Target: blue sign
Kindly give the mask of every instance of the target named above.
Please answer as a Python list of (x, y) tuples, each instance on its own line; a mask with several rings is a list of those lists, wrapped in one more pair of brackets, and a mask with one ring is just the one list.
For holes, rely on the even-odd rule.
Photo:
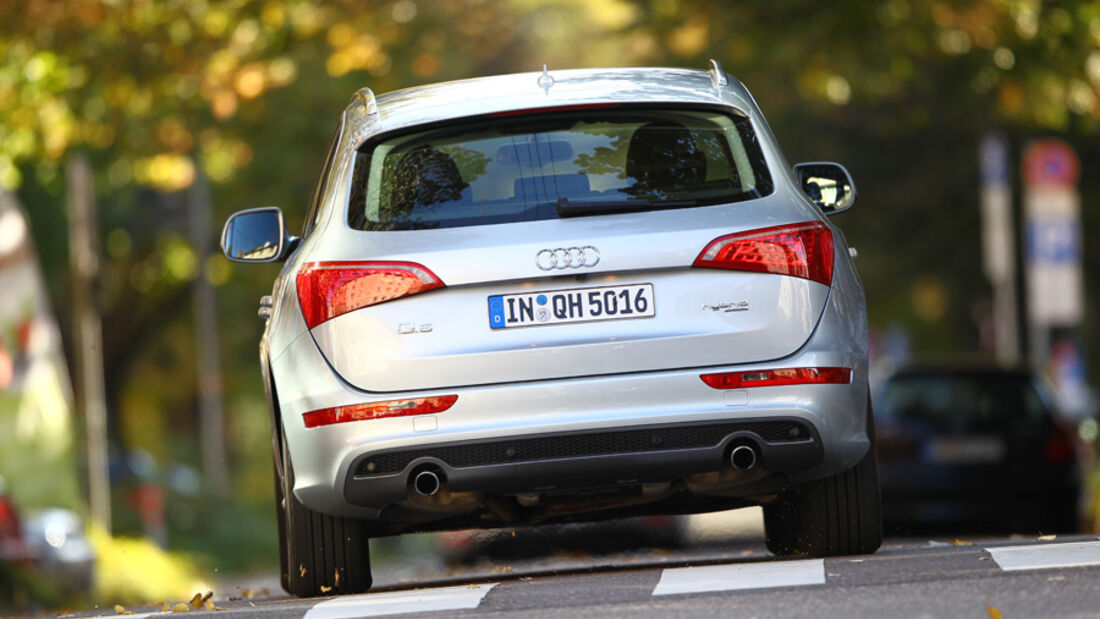
[(1077, 261), (1081, 254), (1080, 238), (1078, 228), (1071, 219), (1053, 220), (1031, 219), (1027, 225), (1027, 240), (1028, 254), (1032, 262), (1061, 263), (1072, 263)]

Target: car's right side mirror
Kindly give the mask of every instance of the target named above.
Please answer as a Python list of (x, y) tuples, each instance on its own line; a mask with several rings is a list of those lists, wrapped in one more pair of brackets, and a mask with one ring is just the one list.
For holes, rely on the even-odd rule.
[(851, 209), (856, 196), (856, 187), (848, 171), (840, 164), (829, 162), (798, 163), (793, 168), (801, 190), (828, 216)]
[(281, 260), (288, 249), (296, 239), (286, 236), (285, 221), (281, 210), (276, 207), (264, 207), (237, 212), (227, 220), (222, 234), (221, 245), (224, 255), (232, 261), (249, 263), (258, 262), (273, 262)]

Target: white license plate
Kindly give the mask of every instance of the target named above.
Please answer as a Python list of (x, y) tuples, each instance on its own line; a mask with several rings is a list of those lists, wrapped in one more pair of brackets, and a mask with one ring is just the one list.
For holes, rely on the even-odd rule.
[(994, 437), (972, 437), (970, 438), (937, 438), (927, 441), (924, 446), (923, 454), (926, 461), (943, 464), (988, 464), (1002, 461), (1007, 447), (1002, 439)]
[(651, 317), (655, 316), (653, 286), (649, 284), (628, 285), (489, 296), (488, 301), (490, 328), (495, 329)]

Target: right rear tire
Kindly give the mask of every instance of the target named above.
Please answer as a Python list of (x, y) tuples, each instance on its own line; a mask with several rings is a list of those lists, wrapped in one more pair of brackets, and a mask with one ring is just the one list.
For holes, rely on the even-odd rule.
[(867, 430), (871, 446), (857, 466), (829, 477), (803, 484), (792, 495), (763, 506), (767, 548), (777, 556), (800, 555), (818, 557), (873, 553), (881, 545), (883, 533), (874, 423), (868, 401), (867, 418)]
[(284, 442), (282, 449), (284, 468), (281, 491), (277, 495), (282, 513), (280, 528), (284, 538), (280, 546), (284, 551), (281, 563), (285, 567), (281, 580), (286, 592), (299, 597), (367, 592), (372, 584), (369, 554), (369, 539), (367, 523), (362, 520), (332, 516), (313, 511), (299, 502), (293, 493), (294, 475), (288, 451)]

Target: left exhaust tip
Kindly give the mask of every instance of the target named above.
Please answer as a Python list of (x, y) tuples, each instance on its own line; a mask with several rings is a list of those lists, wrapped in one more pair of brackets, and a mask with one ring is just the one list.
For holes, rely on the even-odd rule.
[(439, 475), (433, 471), (425, 470), (416, 474), (413, 479), (413, 487), (416, 492), (422, 496), (433, 496), (440, 490), (442, 484)]

